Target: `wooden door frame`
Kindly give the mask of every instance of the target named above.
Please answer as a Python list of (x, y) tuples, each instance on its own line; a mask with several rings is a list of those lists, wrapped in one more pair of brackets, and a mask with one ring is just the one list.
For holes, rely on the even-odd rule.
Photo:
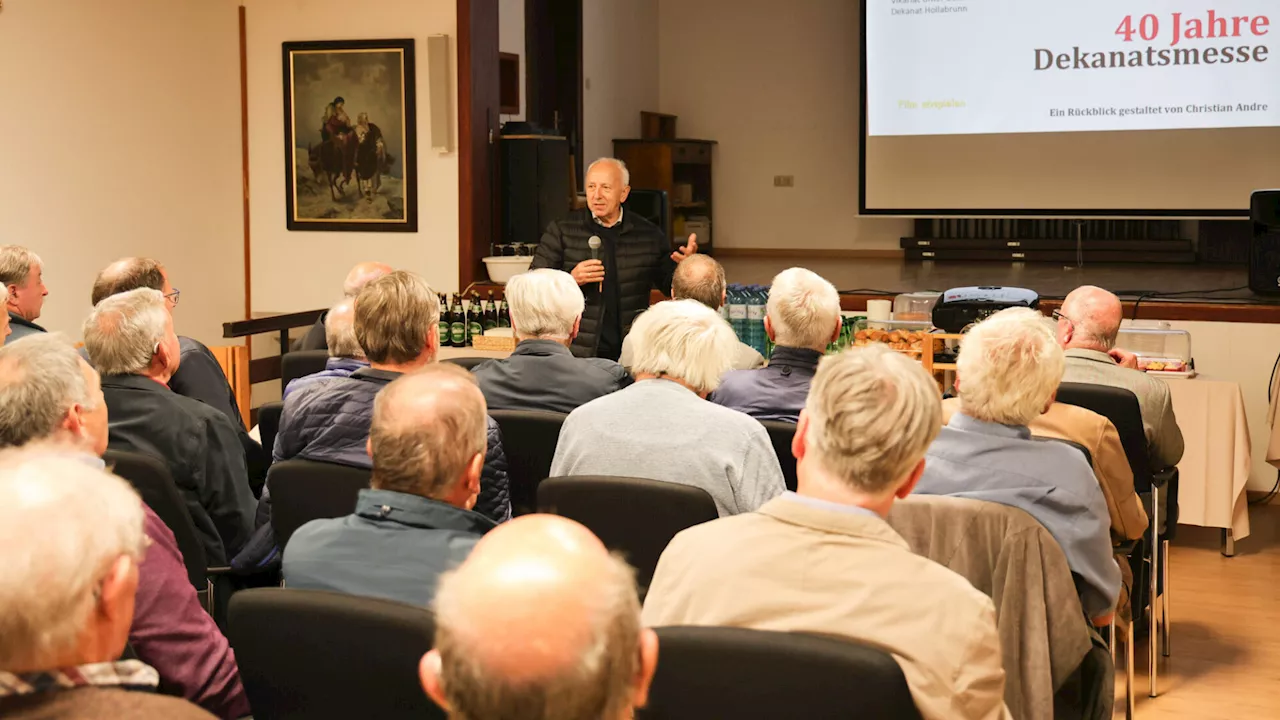
[(458, 286), (460, 291), (487, 277), (482, 260), (489, 252), (490, 241), (493, 236), (496, 198), (494, 137), (497, 133), (500, 113), (499, 70), (499, 33), (498, 0), (457, 0), (457, 40), (459, 215)]

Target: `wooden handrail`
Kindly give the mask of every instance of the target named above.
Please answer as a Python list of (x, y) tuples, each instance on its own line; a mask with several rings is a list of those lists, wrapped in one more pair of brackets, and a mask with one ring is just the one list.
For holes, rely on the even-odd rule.
[(293, 328), (312, 325), (326, 312), (324, 308), (288, 314), (270, 316), (223, 323), (223, 338), (235, 338), (270, 332), (286, 331)]

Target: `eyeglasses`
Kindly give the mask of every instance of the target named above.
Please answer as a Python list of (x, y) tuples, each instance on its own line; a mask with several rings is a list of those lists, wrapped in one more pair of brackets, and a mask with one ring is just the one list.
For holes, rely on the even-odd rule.
[(165, 299), (171, 301), (172, 305), (176, 306), (179, 302), (180, 296), (180, 289), (174, 288), (172, 292), (163, 296)]
[(1058, 320), (1064, 320), (1073, 326), (1074, 326), (1074, 321), (1064, 315), (1058, 310), (1053, 310), (1052, 315), (1053, 319)]

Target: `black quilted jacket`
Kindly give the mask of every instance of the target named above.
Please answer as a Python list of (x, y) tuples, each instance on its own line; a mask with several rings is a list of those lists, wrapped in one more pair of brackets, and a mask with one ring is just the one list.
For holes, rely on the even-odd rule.
[[(676, 263), (670, 258), (671, 244), (661, 229), (634, 212), (624, 211), (617, 250), (617, 271), (620, 284), (621, 327), (623, 338), (628, 333), (635, 318), (650, 306), (650, 290), (655, 289), (669, 294)], [(530, 267), (559, 269), (569, 273), (580, 262), (591, 259), (591, 251), (587, 243), (590, 237), (598, 234), (598, 227), (588, 209), (573, 212), (568, 218), (551, 223), (542, 238)], [(603, 297), (598, 284), (583, 285), (585, 307), (579, 333), (572, 345), (573, 355), (580, 357), (595, 357), (604, 308)]]

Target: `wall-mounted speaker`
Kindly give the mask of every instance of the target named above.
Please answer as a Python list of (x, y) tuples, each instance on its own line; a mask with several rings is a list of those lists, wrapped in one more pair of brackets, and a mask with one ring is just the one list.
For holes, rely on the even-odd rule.
[(1254, 192), (1251, 199), (1251, 221), (1253, 228), (1253, 237), (1249, 255), (1249, 286), (1252, 291), (1259, 294), (1280, 295), (1280, 190), (1260, 190)]
[(430, 103), (429, 117), (431, 148), (439, 152), (449, 152), (453, 151), (452, 122), (453, 115), (450, 100), (452, 75), (450, 59), (449, 35), (432, 35), (427, 37), (427, 55)]

